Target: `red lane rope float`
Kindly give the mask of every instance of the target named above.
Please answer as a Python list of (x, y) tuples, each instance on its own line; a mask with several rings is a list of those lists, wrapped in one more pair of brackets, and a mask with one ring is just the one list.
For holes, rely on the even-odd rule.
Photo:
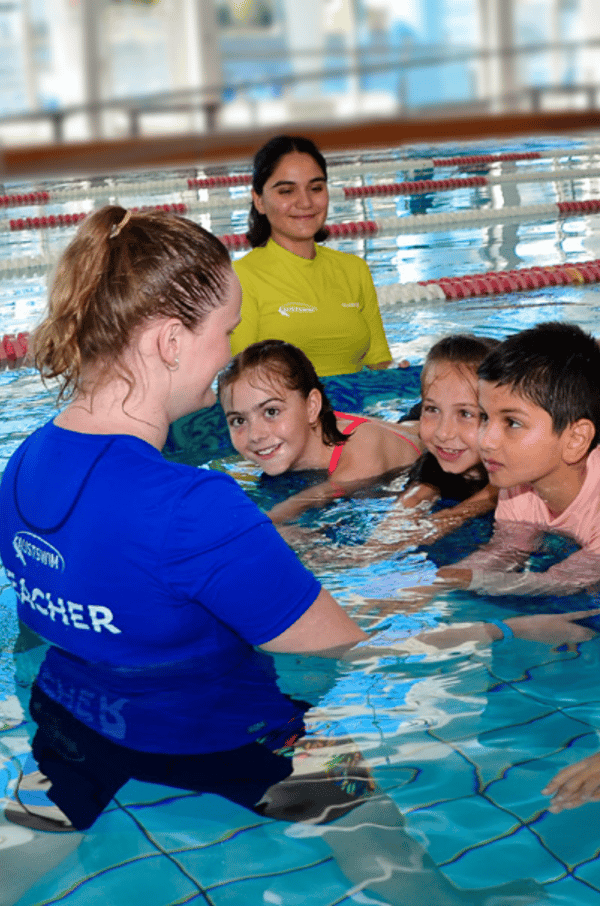
[(11, 231), (19, 231), (31, 229), (38, 229), (71, 226), (74, 225), (85, 219), (87, 213), (75, 213), (73, 214), (45, 215), (33, 217), (21, 218), (14, 218), (9, 221), (9, 227)]
[(225, 234), (217, 238), (225, 245), (227, 249), (238, 250), (249, 248), (250, 244), (247, 239), (245, 234)]
[(375, 221), (357, 221), (353, 222), (334, 224), (327, 224), (326, 227), (331, 237), (364, 236), (373, 235), (377, 233), (379, 228)]
[(475, 165), (491, 163), (495, 162), (540, 159), (543, 155), (539, 152), (530, 151), (532, 152), (511, 152), (495, 154), (467, 155), (463, 155), (445, 158), (434, 158), (433, 161), (434, 166), (450, 166), (463, 164), (470, 165)]
[(596, 212), (600, 211), (600, 199), (589, 199), (591, 200), (557, 202), (557, 207), (560, 213), (591, 212)]
[(44, 204), (50, 202), (50, 194), (46, 191), (37, 191), (23, 194), (0, 195), (0, 206), (4, 207), (37, 204)]
[[(81, 213), (50, 215), (45, 215), (37, 217), (18, 218), (9, 220), (9, 227), (11, 231), (17, 231), (31, 229), (39, 229), (70, 226), (75, 225), (85, 219), (89, 212), (79, 212)], [(174, 203), (170, 204), (153, 205), (130, 208), (132, 212), (143, 211), (164, 211), (185, 214), (188, 210), (188, 206), (183, 203)]]
[(523, 269), (476, 274), (459, 277), (449, 277), (436, 280), (423, 281), (418, 285), (425, 286), (435, 284), (441, 288), (447, 299), (455, 299), (535, 289), (551, 286), (600, 282), (600, 259), (544, 267), (540, 266)]
[(0, 368), (5, 367), (15, 367), (22, 364), (27, 354), (28, 348), (29, 333), (25, 332), (21, 332), (17, 334), (5, 334), (0, 341)]
[(251, 183), (252, 179), (251, 174), (241, 174), (239, 175), (210, 177), (202, 178), (189, 178), (187, 181), (188, 188), (204, 188), (227, 187), (242, 185), (247, 185)]
[(408, 194), (432, 192), (467, 187), (481, 187), (489, 184), (487, 177), (481, 176), (443, 179), (437, 180), (419, 180), (388, 184), (375, 184), (366, 186), (350, 187), (344, 187), (343, 191), (345, 197), (375, 196), (393, 194)]

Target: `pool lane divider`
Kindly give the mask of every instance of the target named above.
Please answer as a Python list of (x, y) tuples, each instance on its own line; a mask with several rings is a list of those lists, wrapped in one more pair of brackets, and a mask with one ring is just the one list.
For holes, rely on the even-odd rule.
[[(18, 231), (32, 229), (41, 229), (71, 226), (78, 224), (86, 218), (90, 212), (79, 212), (71, 214), (45, 215), (12, 219), (8, 220), (8, 230), (13, 231)], [(132, 211), (163, 211), (184, 214), (188, 213), (188, 206), (180, 202), (174, 203), (133, 207), (129, 209)], [(6, 221), (0, 222), (0, 228), (6, 225)]]
[(558, 182), (576, 179), (594, 178), (600, 176), (600, 167), (592, 170), (584, 170), (580, 169), (565, 171), (522, 171), (518, 173), (496, 176), (476, 176), (457, 178), (406, 181), (398, 183), (380, 184), (374, 184), (359, 186), (350, 186), (342, 188), (343, 198), (349, 198), (394, 195), (404, 195), (430, 193), (473, 187), (483, 187), (501, 184), (505, 182), (530, 182), (537, 181)]
[[(367, 169), (371, 163), (384, 164), (389, 168), (391, 166), (399, 170), (407, 169), (427, 169), (464, 164), (468, 166), (481, 166), (496, 162), (540, 159), (542, 155), (538, 152), (512, 152), (500, 154), (489, 154), (462, 156), (457, 156), (449, 158), (440, 158), (397, 161), (390, 159), (386, 161), (374, 161), (361, 164)], [(189, 178), (187, 182), (189, 188), (199, 188), (203, 189), (242, 186), (251, 184), (252, 178), (251, 174), (240, 174), (236, 175), (224, 175), (207, 177)], [(336, 167), (336, 162), (328, 162), (328, 166)], [(357, 165), (352, 165), (355, 173)], [(343, 162), (339, 165), (344, 166)]]
[(412, 302), (442, 300), (452, 300), (534, 290), (563, 285), (580, 285), (600, 282), (600, 259), (588, 261), (542, 266), (504, 271), (494, 271), (411, 283), (397, 284), (377, 287), (378, 300), (382, 307), (400, 302)]
[[(346, 199), (374, 197), (424, 194), (470, 187), (478, 188), (496, 184), (496, 180), (480, 176), (451, 179), (407, 181), (396, 183), (341, 188), (338, 192), (329, 192), (332, 197), (338, 195)], [(406, 215), (414, 225), (416, 218), (426, 216), (428, 226), (434, 225), (436, 216), (442, 225), (483, 218), (482, 211), (493, 212), (497, 220), (514, 216), (514, 211), (549, 214), (554, 215), (561, 210), (561, 205), (576, 205), (567, 212), (596, 212), (598, 200), (592, 200), (551, 203), (540, 205), (508, 207), (495, 209), (471, 209), (440, 214), (416, 215)], [(47, 229), (69, 227), (79, 224), (91, 212), (77, 212), (73, 213), (38, 215), (0, 220), (0, 230), (19, 231), (34, 229)], [(246, 200), (227, 198), (219, 205), (214, 199), (167, 203), (140, 207), (132, 207), (131, 211), (156, 210), (171, 211), (182, 215), (191, 214), (194, 210), (209, 207), (237, 207), (246, 204)], [(345, 236), (344, 228), (349, 227), (351, 236), (356, 233), (350, 222), (346, 224), (330, 225), (330, 230), (334, 236), (338, 227)], [(595, 175), (600, 176), (600, 169), (595, 173), (578, 172), (577, 178), (591, 178)], [(388, 218), (379, 222), (387, 227), (398, 222), (397, 218)], [(558, 177), (551, 179), (547, 181), (558, 181)], [(373, 227), (366, 232), (374, 232)]]
[(484, 187), (490, 184), (485, 176), (473, 176), (474, 177), (439, 179), (441, 180), (416, 180), (385, 184), (375, 184), (359, 186), (349, 186), (343, 188), (343, 194), (345, 198), (367, 197), (373, 196), (417, 194), (442, 191), (468, 187)]
[[(463, 188), (478, 188), (495, 185), (535, 182), (557, 183), (581, 179), (592, 179), (600, 176), (600, 167), (584, 168), (579, 167), (559, 170), (520, 170), (508, 173), (441, 178), (413, 179), (398, 182), (378, 183), (356, 186), (329, 186), (329, 194), (332, 199), (346, 200), (352, 198), (408, 195), (452, 191)], [(230, 185), (250, 188), (250, 176), (246, 179), (237, 176), (188, 179), (188, 189), (211, 189), (211, 195), (206, 198), (197, 198), (188, 202), (190, 208), (196, 207), (221, 209), (226, 207), (233, 208), (240, 207), (249, 202), (249, 194), (230, 196), (222, 194), (215, 196), (215, 192)]]
[[(158, 194), (194, 192), (200, 189), (211, 190), (211, 197), (188, 199), (187, 207), (235, 207), (247, 202), (245, 197), (226, 195), (219, 191), (233, 187), (250, 188), (251, 178), (249, 174), (188, 178), (186, 187), (181, 179), (152, 180), (135, 184), (121, 184), (94, 186), (79, 186), (43, 191), (0, 195), (0, 208), (55, 204), (108, 194), (121, 198), (129, 193), (154, 192)], [(459, 188), (522, 182), (562, 182), (600, 177), (600, 167), (584, 166), (554, 170), (537, 170), (523, 169), (507, 173), (461, 177), (414, 179), (391, 183), (376, 183), (359, 186), (329, 186), (331, 198), (353, 198), (367, 196), (403, 195), (447, 191)], [(405, 166), (394, 166), (394, 161), (385, 163), (384, 171), (407, 170)], [(71, 225), (73, 216), (81, 217), (81, 215), (56, 215), (68, 220), (59, 225)], [(352, 178), (356, 178), (356, 167), (347, 174)], [(422, 172), (426, 171), (430, 162), (424, 161)], [(482, 156), (462, 159), (481, 161)], [(517, 159), (506, 155), (502, 159)], [(128, 207), (127, 202), (123, 200), (123, 206)], [(414, 172), (419, 172), (418, 168), (413, 168)], [(540, 155), (529, 155), (536, 158)]]
[[(379, 164), (384, 163), (388, 168), (391, 164), (395, 169), (429, 169), (436, 167), (459, 165), (463, 163), (468, 166), (484, 165), (496, 162), (526, 160), (539, 159), (542, 155), (538, 152), (510, 152), (512, 153), (459, 156), (448, 158), (443, 158), (396, 161), (392, 160), (372, 162)], [(207, 177), (189, 178), (187, 182), (188, 188), (218, 188), (250, 185), (252, 181), (252, 174), (240, 174), (236, 175), (224, 175)], [(361, 164), (367, 169), (371, 162)], [(329, 162), (327, 166), (336, 166), (335, 162)], [(357, 165), (352, 165), (355, 173)]]
[[(600, 282), (600, 259), (587, 261), (535, 267), (505, 271), (489, 272), (410, 283), (377, 287), (378, 300), (382, 306), (403, 302), (450, 300), (541, 289), (545, 287), (564, 285), (580, 285)], [(9, 368), (13, 369), (30, 363), (26, 361), (30, 336), (28, 331), (3, 335), (0, 341), (0, 369)]]
[[(586, 215), (600, 212), (600, 198), (525, 206), (520, 205), (495, 209), (487, 207), (446, 213), (424, 214), (410, 214), (400, 217), (384, 218), (378, 221), (355, 221), (327, 224), (331, 240), (358, 239), (384, 235), (427, 233), (436, 230), (454, 230), (462, 228), (481, 228), (493, 223), (516, 219), (522, 222), (568, 218), (574, 215)], [(87, 212), (78, 214), (56, 215), (0, 221), (0, 230), (18, 231), (73, 226), (86, 218)], [(55, 263), (48, 254), (39, 256), (13, 256), (6, 260), (0, 260), (0, 275), (30, 273), (39, 269), (45, 271)], [(244, 251), (250, 247), (245, 233), (221, 234), (220, 239), (230, 251)], [(161, 210), (174, 211), (180, 214), (188, 213), (187, 205), (177, 203), (132, 210)]]
[[(444, 213), (422, 214), (409, 214), (399, 217), (395, 216), (378, 220), (356, 221), (326, 224), (332, 240), (350, 238), (364, 238), (377, 235), (396, 235), (400, 233), (425, 233), (436, 230), (450, 230), (483, 227), (491, 223), (517, 219), (521, 222), (565, 218), (579, 214), (586, 215), (600, 212), (600, 198), (525, 206), (520, 205), (497, 208), (486, 207)], [(0, 230), (19, 231), (77, 225), (88, 213), (73, 214), (21, 218), (0, 221)], [(51, 264), (44, 258), (12, 258), (6, 261), (0, 261), (0, 273), (12, 272)], [(219, 236), (229, 250), (244, 250), (250, 247), (244, 232)], [(188, 206), (183, 203), (175, 203), (131, 209), (134, 210), (164, 210), (184, 214), (188, 213)]]
[[(583, 200), (524, 206), (520, 205), (494, 209), (487, 207), (445, 213), (423, 214), (410, 214), (400, 217), (383, 218), (377, 221), (373, 220), (326, 224), (331, 239), (356, 238), (363, 238), (376, 235), (395, 235), (399, 233), (426, 233), (433, 230), (451, 230), (462, 227), (481, 227), (493, 222), (517, 219), (523, 222), (534, 220), (563, 218), (575, 214), (588, 214), (600, 212), (600, 199)], [(250, 247), (245, 234), (238, 233), (221, 235), (221, 240), (229, 249), (240, 250)]]
[(0, 196), (0, 207), (8, 207), (24, 205), (33, 205), (46, 204), (51, 201), (51, 196), (49, 192), (45, 191), (34, 191), (36, 192), (18, 193), (9, 195), (5, 194)]

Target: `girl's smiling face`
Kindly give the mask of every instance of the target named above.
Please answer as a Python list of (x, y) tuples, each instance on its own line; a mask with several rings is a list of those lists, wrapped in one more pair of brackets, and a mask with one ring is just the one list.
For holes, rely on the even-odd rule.
[(272, 379), (260, 371), (255, 370), (241, 374), (239, 378), (224, 388), (221, 398), (233, 446), (246, 459), (257, 464), (269, 475), (278, 475), (290, 470), (315, 469), (327, 468), (332, 449), (323, 445), (320, 423), (318, 417), (321, 406), (321, 396), (318, 390), (313, 389), (306, 400), (300, 391), (288, 389), (280, 380)]
[(444, 471), (460, 475), (481, 463), (478, 442), (478, 433), (480, 413), (477, 396), (477, 379), (475, 373), (466, 365), (457, 365), (447, 362), (436, 362), (429, 365), (423, 379), (423, 395), (419, 431), (423, 443), (427, 450), (432, 453)]

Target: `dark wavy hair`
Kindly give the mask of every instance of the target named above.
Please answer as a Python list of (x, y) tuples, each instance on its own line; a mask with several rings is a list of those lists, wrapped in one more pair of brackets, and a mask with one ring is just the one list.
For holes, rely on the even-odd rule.
[(594, 337), (573, 323), (546, 322), (508, 337), (489, 354), (478, 369), (478, 377), (497, 386), (508, 386), (514, 392), (545, 410), (551, 416), (553, 429), (558, 434), (579, 419), (589, 419), (596, 428), (589, 450), (597, 445), (600, 432), (600, 349)]
[[(271, 139), (256, 153), (253, 163), (252, 188), (258, 196), (262, 195), (265, 184), (275, 170), (281, 158), (288, 154), (295, 152), (307, 154), (313, 158), (327, 180), (327, 165), (324, 157), (313, 142), (308, 138), (297, 136), (280, 135)], [(249, 226), (246, 236), (251, 246), (255, 247), (265, 245), (271, 234), (271, 226), (266, 215), (260, 213), (252, 202), (249, 214), (248, 222)], [(315, 236), (315, 241), (321, 242), (328, 238), (329, 231), (323, 226)]]
[(270, 339), (252, 344), (235, 356), (218, 376), (218, 393), (221, 400), (225, 389), (234, 383), (247, 371), (262, 371), (270, 378), (280, 380), (287, 389), (299, 391), (305, 400), (314, 388), (321, 394), (322, 402), (319, 418), (324, 443), (329, 446), (345, 443), (351, 435), (342, 433), (338, 428), (335, 413), (322, 385), (310, 360), (299, 348), (282, 340)]

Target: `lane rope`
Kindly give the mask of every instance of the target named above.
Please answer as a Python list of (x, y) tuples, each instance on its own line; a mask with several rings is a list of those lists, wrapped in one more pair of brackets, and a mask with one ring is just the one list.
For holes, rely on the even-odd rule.
[[(588, 261), (541, 266), (504, 271), (493, 271), (412, 283), (396, 284), (377, 287), (378, 300), (382, 307), (399, 303), (441, 300), (451, 300), (535, 290), (555, 286), (600, 283), (600, 258)], [(27, 357), (30, 336), (29, 332), (5, 333), (0, 341), (0, 368), (16, 368), (29, 364)]]

